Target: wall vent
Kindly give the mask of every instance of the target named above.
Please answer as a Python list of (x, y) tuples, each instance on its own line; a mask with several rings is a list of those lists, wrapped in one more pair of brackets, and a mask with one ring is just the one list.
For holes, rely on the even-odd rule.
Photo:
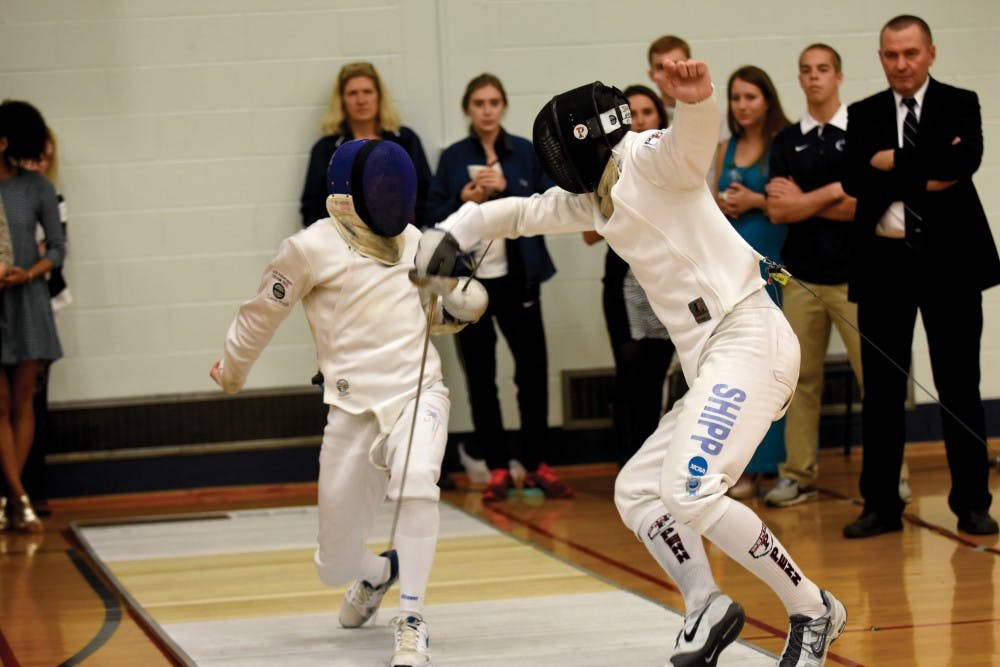
[(614, 368), (597, 368), (595, 369), (577, 369), (563, 370), (561, 374), (562, 385), (563, 429), (581, 429), (610, 428), (612, 424), (612, 409), (614, 393)]

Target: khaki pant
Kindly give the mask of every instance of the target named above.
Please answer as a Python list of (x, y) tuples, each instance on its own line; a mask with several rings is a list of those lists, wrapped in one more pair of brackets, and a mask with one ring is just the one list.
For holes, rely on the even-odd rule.
[(799, 341), (801, 352), (800, 374), (796, 391), (786, 415), (786, 431), (785, 435), (786, 461), (778, 467), (780, 476), (796, 480), (801, 488), (814, 485), (818, 476), (818, 439), (825, 360), (830, 336), (831, 326), (835, 326), (845, 346), (850, 365), (856, 376), (859, 386), (863, 388), (859, 335), (857, 329), (857, 306), (847, 300), (847, 284), (825, 285), (802, 283), (820, 297), (813, 296), (806, 288), (794, 281), (790, 281), (783, 289), (784, 300), (783, 311)]

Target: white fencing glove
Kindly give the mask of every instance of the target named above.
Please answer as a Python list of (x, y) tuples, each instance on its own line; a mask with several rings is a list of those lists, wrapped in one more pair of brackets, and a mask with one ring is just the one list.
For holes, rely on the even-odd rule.
[(459, 322), (466, 324), (477, 322), (487, 309), (489, 301), (488, 294), (485, 287), (476, 279), (469, 277), (457, 279), (456, 284), (449, 292), (443, 295), (442, 303), (445, 315), (450, 317)]
[(488, 294), (483, 284), (471, 277), (456, 278), (435, 276), (417, 277), (415, 269), (410, 275), (411, 280), (418, 285), (424, 302), (429, 303), (431, 293), (441, 297), (437, 302), (436, 312), (432, 316), (431, 334), (441, 334), (456, 333), (469, 324), (478, 321), (488, 306)]
[(421, 276), (452, 276), (460, 249), (457, 240), (448, 232), (435, 228), (429, 228), (423, 232), (419, 242), (414, 262), (417, 274)]

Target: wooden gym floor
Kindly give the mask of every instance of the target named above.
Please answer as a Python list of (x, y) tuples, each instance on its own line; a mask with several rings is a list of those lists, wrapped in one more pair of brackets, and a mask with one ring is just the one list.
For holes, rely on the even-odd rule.
[[(845, 458), (840, 451), (824, 450), (821, 455), (821, 500), (786, 509), (767, 508), (758, 500), (748, 501), (786, 545), (808, 577), (837, 594), (849, 610), (847, 629), (833, 647), (828, 665), (1000, 665), (1000, 576), (995, 567), (1000, 551), (998, 537), (979, 538), (957, 533), (954, 518), (945, 504), (950, 478), (941, 443), (914, 443), (907, 447), (914, 501), (906, 510), (904, 532), (860, 540), (844, 540), (840, 530), (861, 511), (856, 500), (860, 450)], [(67, 529), (71, 523), (110, 522), (177, 514), (308, 505), (315, 502), (315, 484), (93, 497), (55, 501), (44, 534), (0, 533), (0, 657), (5, 667), (44, 665), (166, 665), (177, 664), (144, 625), (142, 614), (129, 609), (125, 599), (102, 577)], [(636, 593), (680, 610), (683, 601), (638, 541), (623, 528), (612, 503), (613, 466), (566, 467), (559, 471), (578, 492), (573, 500), (532, 502), (516, 497), (495, 505), (483, 506), (476, 491), (465, 488), (459, 475), (459, 490), (442, 493), (443, 501), (487, 521), (495, 527)], [(740, 639), (778, 654), (788, 622), (779, 601), (763, 584), (709, 545), (714, 574), (721, 587), (747, 609), (748, 621)], [(1000, 474), (990, 476), (994, 496), (1000, 491)], [(665, 637), (663, 659), (673, 638)], [(1000, 504), (994, 503), (993, 516), (1000, 515)]]

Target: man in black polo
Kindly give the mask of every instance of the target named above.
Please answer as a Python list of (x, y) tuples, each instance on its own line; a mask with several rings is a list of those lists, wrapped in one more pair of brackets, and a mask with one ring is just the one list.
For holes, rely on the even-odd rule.
[(816, 498), (818, 435), (825, 360), (831, 328), (835, 325), (845, 346), (850, 364), (860, 384), (862, 379), (856, 304), (848, 301), (849, 236), (852, 232), (856, 200), (846, 195), (841, 184), (841, 164), (846, 142), (847, 110), (838, 97), (842, 80), (841, 57), (831, 46), (817, 43), (806, 47), (799, 57), (799, 81), (807, 100), (807, 111), (800, 121), (783, 129), (773, 140), (769, 163), (772, 177), (766, 188), (768, 216), (774, 224), (789, 224), (789, 232), (781, 254), (788, 269), (805, 287), (793, 279), (783, 289), (783, 311), (801, 343), (801, 362), (798, 386), (786, 416), (786, 460), (779, 468), (779, 481), (765, 497), (765, 503), (783, 508)]

